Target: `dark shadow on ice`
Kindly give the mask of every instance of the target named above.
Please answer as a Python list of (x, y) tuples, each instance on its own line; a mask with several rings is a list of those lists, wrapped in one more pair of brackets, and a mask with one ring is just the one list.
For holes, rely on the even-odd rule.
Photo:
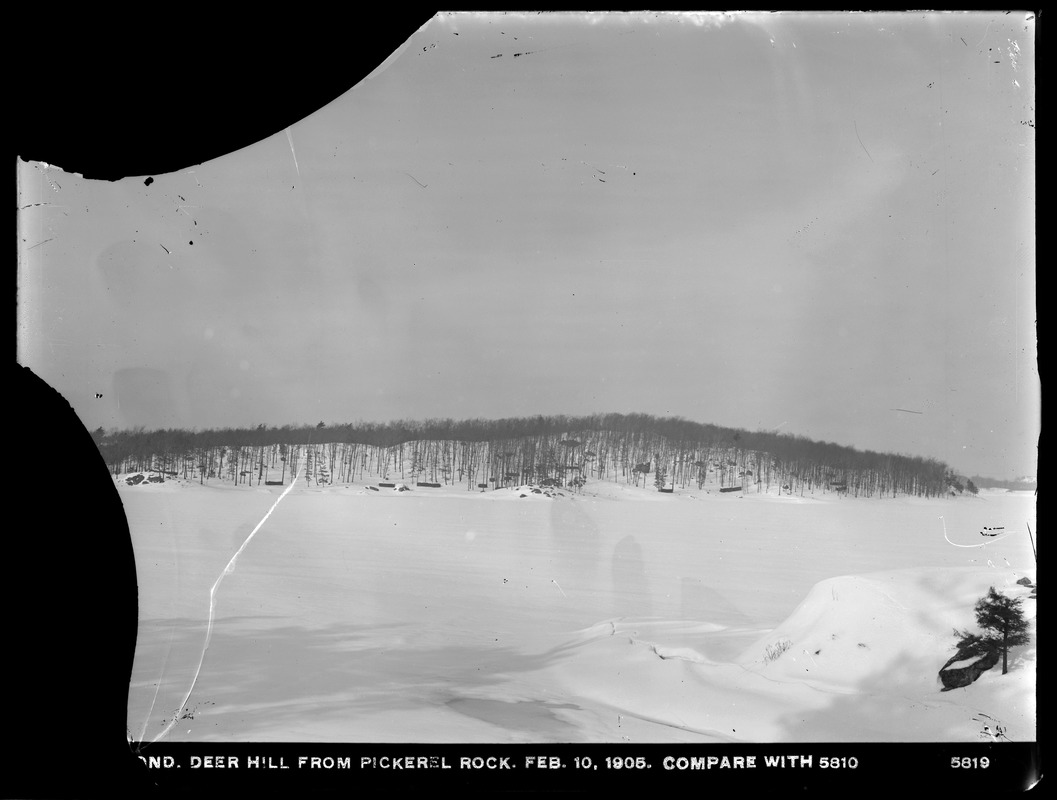
[(650, 616), (652, 612), (652, 603), (642, 555), (642, 549), (635, 539), (634, 535), (627, 535), (616, 544), (612, 559), (612, 582), (614, 602), (614, 615), (619, 616)]
[(561, 719), (554, 710), (582, 710), (580, 706), (568, 703), (555, 703), (543, 701), (510, 701), (473, 698), (455, 698), (447, 702), (448, 708), (496, 726), (523, 733), (528, 733), (551, 740), (564, 738), (569, 741), (578, 738), (576, 726)]
[(680, 588), (680, 612), (683, 619), (698, 619), (730, 626), (750, 625), (754, 622), (726, 597), (716, 590), (704, 584), (698, 578), (682, 577)]
[[(280, 738), (284, 730), (296, 731), (308, 726), (340, 731), (344, 720), (353, 723), (360, 715), (444, 707), (493, 724), (529, 733), (570, 739), (575, 727), (561, 721), (552, 710), (574, 706), (476, 699), (473, 692), (505, 682), (511, 674), (538, 670), (563, 657), (575, 644), (564, 645), (544, 653), (528, 654), (496, 644), (438, 646), (419, 643), (424, 633), (420, 625), (334, 625), (318, 628), (261, 626), (259, 618), (226, 618), (216, 623), (193, 693), (183, 709), (168, 708), (158, 699), (150, 716), (143, 739), (149, 741), (159, 734), (175, 712), (182, 717), (172, 737), (186, 740), (226, 738), (253, 742), (256, 731), (269, 740)], [(174, 651), (187, 655), (183, 660), (197, 662), (203, 642), (201, 622), (196, 620), (148, 620), (142, 629), (162, 632)], [(165, 672), (169, 705), (182, 701), (192, 670)], [(144, 728), (143, 709), (149, 698), (130, 696), (130, 722), (135, 737)], [(153, 647), (166, 646), (159, 636)], [(140, 694), (154, 690), (141, 686)]]

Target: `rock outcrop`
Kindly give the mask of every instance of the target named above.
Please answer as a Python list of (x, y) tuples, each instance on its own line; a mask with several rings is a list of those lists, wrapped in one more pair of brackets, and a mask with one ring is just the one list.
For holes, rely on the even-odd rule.
[(975, 656), (971, 655), (967, 656), (960, 652), (950, 659), (939, 672), (939, 677), (944, 687), (943, 691), (968, 686), (977, 680), (981, 674), (995, 666), (999, 661), (1000, 653), (996, 650)]

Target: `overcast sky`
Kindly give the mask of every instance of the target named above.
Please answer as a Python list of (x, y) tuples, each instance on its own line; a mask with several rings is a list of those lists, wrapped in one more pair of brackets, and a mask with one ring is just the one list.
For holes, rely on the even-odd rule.
[(1035, 334), (1035, 22), (1026, 14), (591, 15), (437, 15), (367, 79), (309, 118), (248, 148), (177, 173), (94, 182), (41, 163), (20, 163), (22, 219), (18, 358), (64, 394), (88, 428), (249, 426), (419, 418), (643, 412), (749, 429), (773, 429), (867, 449), (937, 457), (964, 473), (1006, 477), (1035, 474), (1040, 407)]

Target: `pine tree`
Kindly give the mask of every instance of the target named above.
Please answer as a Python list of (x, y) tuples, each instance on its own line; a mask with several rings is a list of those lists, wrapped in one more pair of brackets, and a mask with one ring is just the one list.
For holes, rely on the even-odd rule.
[(1027, 622), (1023, 614), (1021, 598), (1010, 598), (998, 592), (991, 586), (988, 593), (975, 604), (975, 611), (977, 623), (984, 631), (983, 635), (971, 633), (967, 631), (955, 632), (959, 637), (958, 649), (966, 656), (981, 655), (989, 653), (1001, 653), (1003, 665), (1002, 674), (1007, 674), (1008, 652), (1010, 648), (1028, 643), (1030, 638), (1027, 632)]

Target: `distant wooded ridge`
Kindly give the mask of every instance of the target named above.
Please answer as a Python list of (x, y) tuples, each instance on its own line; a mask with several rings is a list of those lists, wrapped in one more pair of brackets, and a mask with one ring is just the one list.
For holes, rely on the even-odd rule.
[(497, 419), (436, 419), (293, 426), (188, 430), (180, 429), (95, 431), (93, 436), (106, 463), (115, 474), (154, 468), (204, 481), (208, 479), (249, 481), (256, 471), (258, 483), (268, 464), (304, 459), (303, 463), (327, 463), (326, 482), (348, 482), (369, 463), (402, 473), (407, 463), (412, 474), (476, 488), (487, 480), (496, 485), (515, 480), (566, 480), (574, 472), (583, 479), (642, 481), (651, 473), (658, 488), (689, 483), (771, 487), (793, 493), (821, 489), (866, 496), (903, 494), (938, 495), (964, 489), (949, 467), (936, 459), (876, 452), (772, 431), (750, 431), (694, 422), (678, 417), (610, 413), (585, 416), (554, 415)]
[(1018, 491), (1034, 491), (1037, 487), (1037, 481), (1021, 480), (1003, 480), (974, 475), (969, 479), (979, 488), (997, 488)]

